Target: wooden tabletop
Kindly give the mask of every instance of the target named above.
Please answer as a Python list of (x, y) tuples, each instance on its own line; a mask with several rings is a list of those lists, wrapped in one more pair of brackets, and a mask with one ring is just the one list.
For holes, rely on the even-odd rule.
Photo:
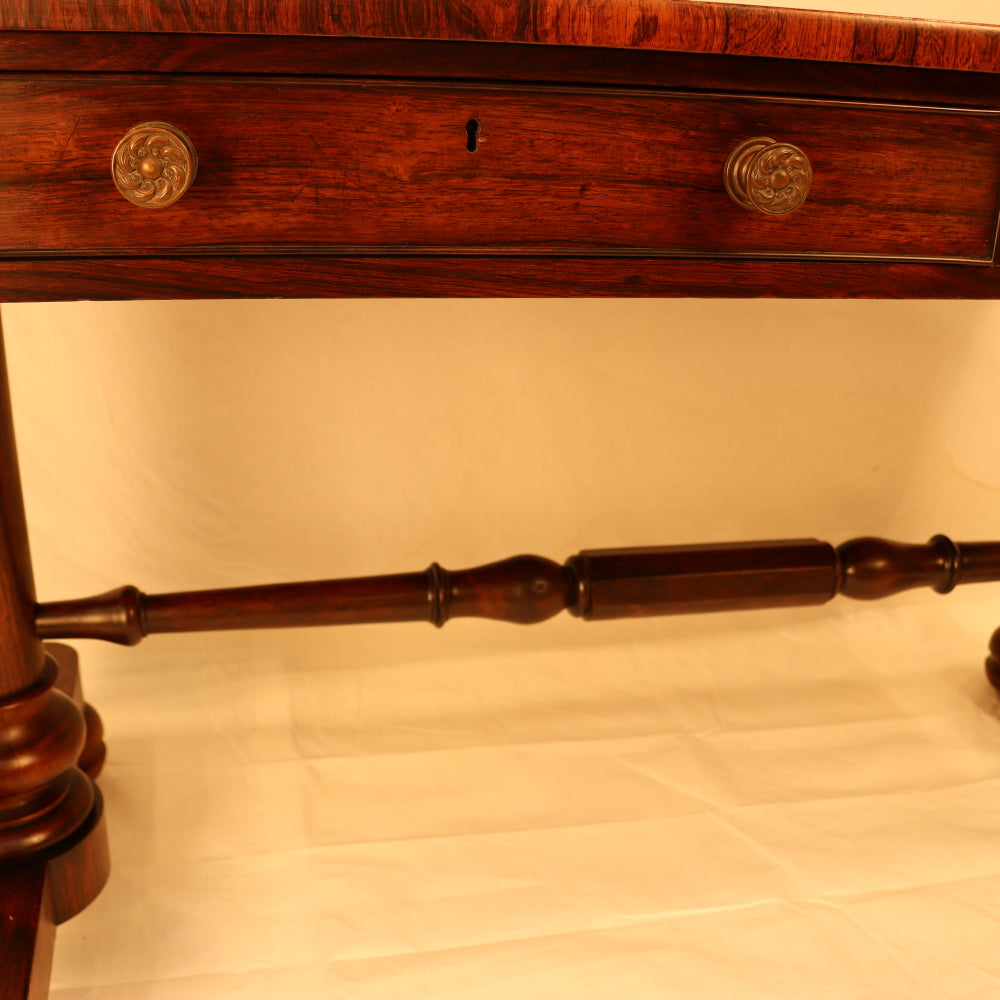
[(610, 47), (787, 58), (1000, 73), (1000, 27), (865, 15), (844, 14), (685, 0), (363, 0), (242, 0), (223, 4), (215, 0), (195, 0), (166, 4), (153, 0), (7, 0), (0, 8), (0, 30), (179, 32), (429, 39)]

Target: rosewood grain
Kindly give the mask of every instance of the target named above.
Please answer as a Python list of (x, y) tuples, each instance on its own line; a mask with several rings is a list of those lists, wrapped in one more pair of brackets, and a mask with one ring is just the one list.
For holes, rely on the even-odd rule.
[[(362, 247), (434, 254), (514, 251), (571, 255), (598, 252), (682, 255), (883, 257), (991, 261), (1000, 193), (1000, 117), (975, 112), (831, 102), (611, 90), (373, 83), (358, 85), (283, 79), (202, 82), (190, 77), (150, 80), (30, 76), (0, 80), (0, 114), (7, 152), (0, 164), (0, 254), (216, 252), (230, 248), (340, 252)], [(189, 136), (197, 153), (198, 178), (178, 203), (152, 213), (123, 200), (108, 175), (108, 158), (132, 126), (153, 118)], [(726, 195), (722, 172), (733, 149), (753, 135), (770, 135), (801, 147), (813, 165), (814, 182), (807, 202), (791, 216), (774, 219), (743, 211)], [(479, 152), (469, 155), (465, 128), (471, 118), (481, 123)]]
[(0, 1000), (39, 1000), (47, 995), (55, 924), (72, 916), (96, 897), (108, 875), (108, 851), (101, 799), (89, 776), (77, 766), (82, 754), (90, 774), (97, 774), (103, 760), (101, 729), (95, 712), (85, 713), (75, 656), (64, 646), (49, 655), (34, 632), (34, 591), (2, 344), (0, 336)]
[(83, 258), (0, 260), (0, 301), (18, 302), (75, 300), (319, 297), (460, 297), (702, 297), (1000, 299), (1000, 268), (945, 264), (868, 262), (651, 259), (595, 255), (555, 258), (543, 255), (524, 257), (491, 254), (462, 256), (380, 255), (269, 256), (229, 254), (209, 257)]
[(859, 599), (879, 599), (914, 587), (929, 586), (944, 594), (958, 584), (1000, 580), (1000, 543), (954, 543), (942, 535), (923, 545), (907, 545), (874, 538), (856, 539), (837, 548), (816, 540), (800, 540), (582, 551), (563, 566), (542, 557), (524, 555), (468, 570), (447, 571), (435, 563), (425, 572), (148, 596), (130, 585), (95, 597), (42, 604), (36, 610), (36, 630), (42, 638), (92, 638), (132, 646), (149, 634), (217, 630), (425, 621), (441, 626), (452, 617), (482, 617), (529, 625), (549, 619), (564, 609), (587, 620), (821, 604), (838, 594)]
[(757, 93), (794, 96), (841, 97), (962, 106), (995, 107), (1000, 103), (1000, 77), (994, 74), (774, 58), (569, 46), (366, 38), (222, 35), (188, 35), (173, 33), (59, 32), (0, 32), (0, 72), (88, 72), (148, 74), (303, 75), (339, 79), (373, 78), (558, 83)]
[(41, 677), (44, 661), (42, 645), (34, 634), (31, 625), (35, 595), (17, 457), (2, 335), (0, 329), (0, 699), (29, 687)]
[[(1, 1000), (39, 1000), (46, 995), (54, 941), (54, 921), (47, 865), (41, 861), (11, 865), (11, 858), (28, 853), (48, 836), (71, 831), (82, 823), (78, 781), (67, 787), (65, 778), (47, 768), (50, 747), (55, 746), (57, 760), (67, 758), (58, 745), (67, 732), (73, 740), (73, 720), (66, 717), (64, 703), (43, 685), (47, 659), (32, 626), (34, 593), (2, 340), (0, 335), (0, 971)], [(61, 810), (58, 795), (70, 791), (76, 796), (67, 810)]]
[(110, 874), (110, 857), (103, 799), (99, 788), (94, 785), (94, 805), (87, 819), (67, 840), (40, 853), (37, 857), (47, 862), (52, 878), (53, 914), (57, 924), (65, 922), (82, 911), (100, 894)]
[(223, 4), (213, 0), (190, 0), (183, 4), (165, 4), (150, 0), (134, 0), (128, 3), (95, 3), (90, 0), (64, 0), (40, 3), (35, 0), (7, 0), (0, 14), (0, 30), (111, 31), (351, 36), (587, 46), (760, 56), (779, 54), (786, 58), (996, 72), (1000, 69), (1000, 28), (989, 26), (679, 0), (570, 0), (393, 0), (338, 0), (320, 5), (311, 0), (249, 0)]
[(93, 784), (75, 765), (86, 740), (84, 719), (72, 699), (55, 687), (59, 672), (56, 662), (47, 656), (34, 628), (35, 598), (2, 342), (0, 336), (0, 864), (26, 856), (64, 840), (84, 823), (94, 804)]
[[(1000, 180), (1000, 28), (670, 0), (233, 0), (94, 2), (90, 0), (10, 0), (0, 5), (0, 190), (0, 300), (351, 295), (615, 295), (1000, 297), (994, 249)], [(862, 538), (837, 549), (816, 541), (580, 553), (564, 566), (532, 555), (455, 573), (433, 566), (422, 574), (148, 597), (127, 587), (96, 600), (43, 605), (36, 609), (6, 395), (0, 410), (0, 858), (0, 1000), (45, 996), (54, 925), (93, 900), (108, 873), (101, 794), (88, 783), (105, 759), (100, 719), (83, 700), (75, 654), (65, 646), (41, 646), (40, 635), (86, 635), (133, 643), (149, 632), (418, 619), (441, 625), (451, 616), (476, 615), (530, 623), (563, 610), (591, 618), (820, 603), (837, 593), (872, 599), (922, 584), (944, 592), (957, 583), (998, 578), (997, 545), (956, 545), (940, 537), (921, 547)], [(113, 190), (107, 160), (126, 129), (155, 117), (191, 133), (204, 164), (197, 183), (167, 215), (131, 210)], [(722, 204), (721, 165), (737, 142), (760, 134), (801, 145), (817, 169), (814, 190), (802, 212), (769, 228)], [(1000, 688), (1000, 632), (987, 671)], [(477, 152), (465, 149), (471, 120), (479, 121)], [(665, 120), (649, 109), (673, 101)]]
[(56, 663), (57, 673), (54, 687), (68, 696), (82, 713), (85, 725), (85, 742), (76, 766), (92, 779), (96, 779), (103, 768), (107, 751), (103, 740), (104, 730), (103, 722), (93, 706), (85, 702), (77, 652), (74, 648), (61, 643), (45, 643), (45, 653)]
[(86, 729), (82, 714), (70, 698), (54, 687), (57, 677), (57, 666), (49, 659), (41, 677), (31, 688), (0, 700), (0, 863), (35, 853), (65, 839), (85, 821), (94, 804), (94, 785), (76, 766), (86, 740)]
[(51, 891), (52, 879), (45, 861), (36, 861), (5, 869), (0, 866), (0, 1000), (43, 1000), (47, 996), (55, 939), (55, 926)]

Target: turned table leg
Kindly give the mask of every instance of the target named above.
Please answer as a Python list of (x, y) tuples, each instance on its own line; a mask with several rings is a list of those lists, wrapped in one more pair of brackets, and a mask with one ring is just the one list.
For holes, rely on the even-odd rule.
[(55, 923), (53, 916), (47, 864), (42, 862), (24, 864), (0, 871), (0, 922), (3, 928), (0, 932), (0, 968), (3, 972), (0, 982), (0, 996), (5, 1000), (36, 1000), (47, 995), (55, 936)]
[(83, 702), (74, 650), (57, 644), (44, 645), (34, 629), (35, 597), (2, 343), (0, 336), (0, 1000), (33, 1000), (47, 996), (55, 925), (74, 915), (95, 898), (108, 876), (108, 853), (101, 798), (92, 780), (104, 760), (99, 719)]
[(43, 1000), (48, 994), (56, 925), (72, 917), (92, 901), (103, 887), (110, 866), (101, 800), (98, 792), (94, 808), (83, 825), (69, 838), (57, 846), (58, 853), (44, 852), (29, 859), (0, 865), (0, 1000)]
[(989, 653), (985, 663), (987, 678), (995, 689), (1000, 693), (1000, 627), (992, 635), (989, 645)]

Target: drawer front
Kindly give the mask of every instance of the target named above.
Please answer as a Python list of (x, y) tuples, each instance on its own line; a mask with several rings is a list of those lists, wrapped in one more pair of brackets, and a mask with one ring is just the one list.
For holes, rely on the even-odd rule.
[[(280, 251), (492, 252), (578, 254), (633, 253), (671, 256), (836, 257), (989, 261), (992, 257), (1000, 188), (1000, 118), (992, 113), (833, 102), (591, 89), (194, 78), (17, 77), (0, 81), (0, 111), (4, 148), (0, 163), (0, 254)], [(152, 119), (172, 124), (190, 136), (198, 156), (198, 174), (189, 191), (172, 206), (155, 209), (134, 206), (117, 192), (110, 173), (111, 152), (130, 127)], [(722, 183), (725, 160), (742, 139), (764, 135), (802, 148), (812, 165), (812, 188), (803, 206), (787, 215), (771, 216), (735, 205)]]

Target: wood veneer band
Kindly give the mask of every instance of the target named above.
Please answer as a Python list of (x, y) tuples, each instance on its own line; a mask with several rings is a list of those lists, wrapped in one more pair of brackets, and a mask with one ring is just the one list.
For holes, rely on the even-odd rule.
[(249, 0), (223, 5), (214, 0), (190, 0), (183, 4), (164, 4), (149, 0), (109, 4), (83, 0), (7, 0), (0, 15), (0, 30), (113, 31), (260, 34), (480, 41), (610, 47), (789, 58), (1000, 73), (1000, 28), (992, 26), (682, 0), (605, 0), (597, 6), (590, 0), (440, 0), (403, 0), (392, 4), (379, 0), (334, 0), (320, 5), (310, 0)]
[(569, 46), (373, 38), (285, 37), (277, 44), (266, 36), (165, 33), (0, 31), (0, 72), (110, 72), (148, 74), (313, 75), (329, 78), (371, 78), (589, 84), (812, 96), (867, 98), (946, 105), (991, 107), (1000, 104), (1000, 74), (923, 68), (839, 63), (821, 60), (791, 60), (779, 53), (769, 57)]
[(160, 257), (97, 260), (90, 258), (0, 260), (0, 302), (224, 298), (489, 297), (713, 297), (961, 299), (1000, 299), (1000, 268), (950, 264), (829, 261), (711, 261), (676, 259), (483, 257)]

